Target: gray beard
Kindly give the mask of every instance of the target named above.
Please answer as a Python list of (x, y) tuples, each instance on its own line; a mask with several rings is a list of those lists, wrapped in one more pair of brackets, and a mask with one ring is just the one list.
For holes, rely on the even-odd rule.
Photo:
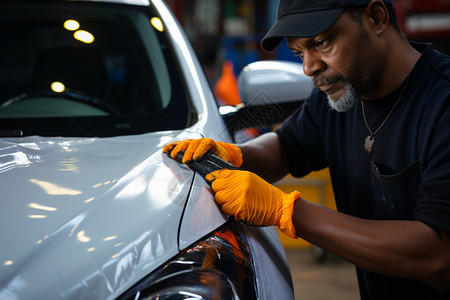
[(335, 100), (331, 99), (327, 94), (328, 101), (328, 105), (331, 109), (336, 111), (339, 112), (345, 112), (351, 109), (356, 101), (356, 94), (353, 88), (350, 83), (347, 82), (346, 89), (343, 95), (339, 98)]

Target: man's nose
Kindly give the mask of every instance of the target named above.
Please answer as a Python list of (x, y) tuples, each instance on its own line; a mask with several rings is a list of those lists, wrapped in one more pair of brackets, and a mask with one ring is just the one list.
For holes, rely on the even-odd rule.
[(325, 68), (325, 64), (316, 53), (308, 51), (303, 52), (303, 70), (305, 74), (306, 75), (310, 77), (315, 76), (313, 75), (324, 70)]

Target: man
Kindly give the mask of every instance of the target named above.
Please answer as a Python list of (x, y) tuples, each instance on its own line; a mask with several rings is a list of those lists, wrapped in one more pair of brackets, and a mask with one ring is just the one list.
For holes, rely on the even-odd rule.
[[(450, 106), (450, 58), (431, 49), (431, 45), (408, 43), (399, 30), (390, 0), (279, 0), (278, 20), (262, 41), (264, 50), (273, 50), (285, 37), (290, 49), (303, 60), (304, 73), (311, 77), (316, 87), (303, 107), (287, 119), (281, 128), (242, 145), (232, 145), (205, 139), (177, 142), (166, 146), (163, 150), (174, 155), (185, 150), (183, 162), (200, 158), (206, 151), (211, 151), (237, 166), (252, 172), (223, 170), (209, 174), (216, 200), (224, 212), (251, 225), (263, 226), (276, 225), (289, 236), (302, 238), (342, 257), (357, 266), (358, 280), (362, 299), (450, 299)], [(299, 177), (329, 166), (338, 212), (311, 203), (301, 198), (299, 192), (285, 194), (265, 181), (274, 182), (290, 172), (293, 176)]]

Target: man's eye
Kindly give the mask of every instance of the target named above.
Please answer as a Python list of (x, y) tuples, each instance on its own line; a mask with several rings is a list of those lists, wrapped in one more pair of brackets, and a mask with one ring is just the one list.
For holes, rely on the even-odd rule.
[(303, 60), (303, 52), (302, 51), (298, 51), (293, 54), (297, 57), (298, 57)]
[(325, 39), (321, 40), (318, 40), (316, 43), (316, 48), (319, 49), (324, 49), (328, 47), (329, 45), (329, 40)]

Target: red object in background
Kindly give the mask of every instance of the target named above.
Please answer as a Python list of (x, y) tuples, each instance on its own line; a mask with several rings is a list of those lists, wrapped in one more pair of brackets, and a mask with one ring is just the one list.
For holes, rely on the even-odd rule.
[(184, 22), (183, 21), (184, 13), (183, 0), (166, 0), (166, 3), (172, 11), (175, 16), (180, 23)]
[(394, 0), (394, 4), (400, 27), (405, 34), (410, 39), (426, 39), (430, 40), (434, 38), (450, 38), (450, 0)]

